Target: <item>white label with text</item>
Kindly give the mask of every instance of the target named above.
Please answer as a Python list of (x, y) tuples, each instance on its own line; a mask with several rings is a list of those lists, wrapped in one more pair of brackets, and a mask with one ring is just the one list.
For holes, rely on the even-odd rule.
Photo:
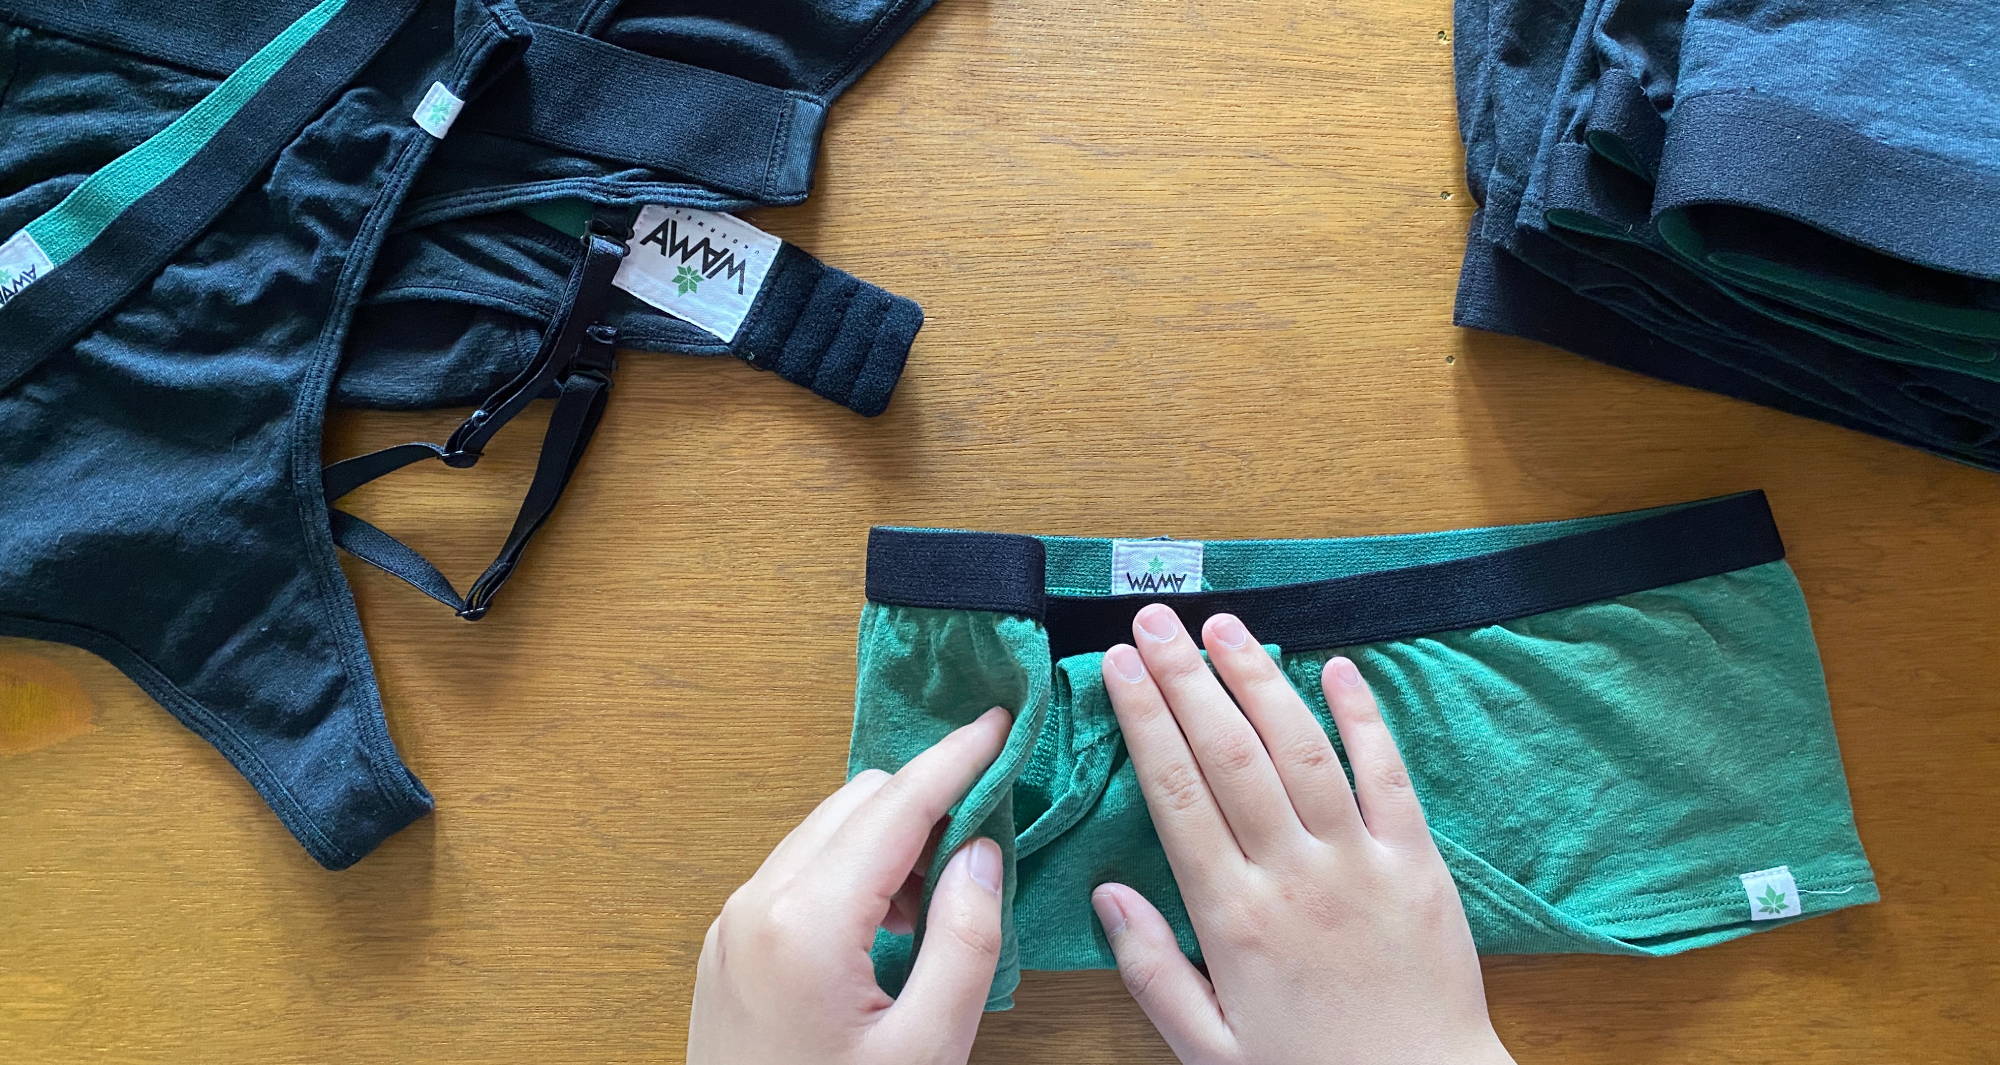
[(1164, 540), (1113, 540), (1111, 584), (1112, 595), (1192, 592), (1201, 590), (1203, 582), (1203, 543), (1196, 541)]
[(0, 245), (0, 306), (4, 306), (31, 284), (48, 274), (53, 268), (52, 262), (32, 235), (25, 228)]
[(727, 341), (733, 341), (751, 309), (783, 242), (732, 215), (679, 207), (646, 206), (638, 217), (632, 242), (613, 283), (648, 304)]

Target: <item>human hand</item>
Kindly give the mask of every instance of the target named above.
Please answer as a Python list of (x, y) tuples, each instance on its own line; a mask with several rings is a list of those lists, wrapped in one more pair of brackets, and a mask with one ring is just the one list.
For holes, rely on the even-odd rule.
[(1454, 883), (1432, 838), (1401, 758), (1371, 693), (1350, 660), (1329, 660), (1321, 682), (1356, 781), (1351, 789), (1331, 741), (1283, 674), (1237, 618), (1218, 614), (1204, 623), (1203, 639), (1219, 683), (1173, 610), (1155, 603), (1136, 615), (1133, 646), (1118, 645), (1104, 659), (1105, 682), (1154, 821), (1203, 952), (1207, 976), (1185, 958), (1161, 912), (1128, 886), (1104, 884), (1092, 896), (1128, 988), (1184, 1065), (1487, 1065), (1512, 1062), (1490, 1024), (1475, 948)]
[(1001, 949), (1002, 854), (992, 840), (977, 839), (959, 849), (940, 876), (931, 902), (925, 939), (904, 992), (893, 999), (877, 985), (869, 953), (877, 926), (907, 931), (915, 909), (911, 904), (934, 827), (1000, 753), (1010, 726), (1010, 716), (997, 708), (947, 736), (892, 775), (866, 770), (830, 796), (777, 846), (753, 877), (732, 895), (707, 934), (698, 965), (687, 1055), (688, 1065), (963, 1065), (969, 1054)]

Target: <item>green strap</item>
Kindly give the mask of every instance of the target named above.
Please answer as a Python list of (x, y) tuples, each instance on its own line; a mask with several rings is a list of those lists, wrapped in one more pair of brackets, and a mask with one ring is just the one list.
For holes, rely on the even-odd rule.
[(259, 50), (200, 101), (157, 134), (92, 174), (52, 209), (27, 224), (26, 231), (56, 267), (79, 253), (129, 207), (184, 166), (274, 75), (347, 4), (348, 0), (322, 0)]

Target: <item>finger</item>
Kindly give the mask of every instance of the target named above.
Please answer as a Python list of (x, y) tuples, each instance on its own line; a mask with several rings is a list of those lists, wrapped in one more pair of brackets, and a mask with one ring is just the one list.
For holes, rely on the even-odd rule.
[(1173, 609), (1155, 603), (1140, 610), (1134, 622), (1135, 643), (1147, 669), (1159, 687), (1231, 829), (1246, 855), (1254, 857), (1281, 841), (1303, 834), (1302, 827), (1287, 798), (1270, 758), (1256, 732), (1214, 676)]
[(889, 901), (887, 910), (879, 926), (895, 935), (908, 935), (913, 933), (919, 916), (923, 912), (924, 896), (924, 875), (929, 863), (925, 857), (920, 856), (918, 862), (902, 885)]
[(921, 1033), (925, 1045), (939, 1048), (926, 1060), (964, 1061), (969, 1052), (995, 973), (1002, 944), (1001, 903), (1003, 875), (1001, 850), (992, 840), (981, 838), (962, 847), (945, 866), (931, 901), (924, 939), (905, 987), (884, 1023)]
[(1217, 672), (1266, 748), (1292, 807), (1308, 831), (1327, 839), (1362, 830), (1362, 821), (1344, 771), (1325, 730), (1275, 662), (1236, 616), (1220, 613), (1208, 619), (1203, 628), (1203, 643)]
[(935, 826), (915, 864), (899, 889), (890, 900), (888, 911), (880, 926), (896, 935), (907, 935), (912, 933), (919, 918), (924, 911), (925, 881), (946, 826), (941, 822)]
[(1198, 896), (1206, 892), (1207, 873), (1222, 855), (1241, 857), (1241, 850), (1213, 797), (1182, 732), (1134, 647), (1120, 644), (1107, 651), (1102, 666), (1106, 688), (1156, 830), (1174, 874), (1185, 892)]
[(1389, 842), (1410, 843), (1429, 839), (1426, 822), (1403, 759), (1381, 715), (1377, 701), (1350, 659), (1336, 656), (1328, 661), (1322, 672), (1322, 686), (1348, 758), (1358, 805), (1367, 829), (1375, 837)]
[(1093, 891), (1092, 902), (1110, 944), (1125, 986), (1180, 1061), (1221, 1060), (1218, 1050), (1229, 1042), (1229, 1033), (1211, 984), (1182, 952), (1167, 921), (1152, 904), (1130, 888), (1120, 884), (1105, 884)]
[(830, 879), (840, 898), (860, 908), (870, 922), (878, 920), (925, 850), (934, 825), (961, 799), (999, 754), (1006, 740), (1011, 719), (1006, 712), (997, 708), (953, 732), (906, 764), (852, 812), (826, 848), (822, 875)]
[(875, 793), (891, 776), (880, 769), (867, 769), (858, 774), (826, 798), (778, 843), (759, 870), (788, 871), (804, 864), (822, 849), (826, 841), (867, 798)]

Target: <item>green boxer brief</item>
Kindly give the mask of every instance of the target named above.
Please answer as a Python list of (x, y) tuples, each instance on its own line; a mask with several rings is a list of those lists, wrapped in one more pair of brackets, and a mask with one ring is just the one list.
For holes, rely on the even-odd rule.
[[(1040, 537), (941, 530), (877, 529), (871, 533), (849, 772), (894, 768), (995, 704), (1017, 715), (1003, 754), (949, 816), (928, 883), (959, 844), (981, 834), (997, 840), (1005, 857), (1004, 946), (988, 1008), (1008, 1008), (1021, 971), (1113, 967), (1088, 899), (1095, 885), (1112, 879), (1132, 885), (1161, 907), (1190, 956), (1200, 956), (1098, 672), (1103, 651), (1129, 638), (1132, 615), (1148, 601), (1168, 602), (1195, 632), (1209, 614), (1229, 611), (1245, 620), (1332, 735), (1317, 677), (1327, 657), (1349, 655), (1373, 687), (1406, 761), (1483, 953), (1672, 954), (1879, 898), (1855, 828), (1807, 611), (1761, 491), (1640, 511), (1540, 524), (1348, 539), (1205, 542)], [(875, 947), (877, 974), (893, 993), (907, 979), (917, 940), (882, 932)]]

